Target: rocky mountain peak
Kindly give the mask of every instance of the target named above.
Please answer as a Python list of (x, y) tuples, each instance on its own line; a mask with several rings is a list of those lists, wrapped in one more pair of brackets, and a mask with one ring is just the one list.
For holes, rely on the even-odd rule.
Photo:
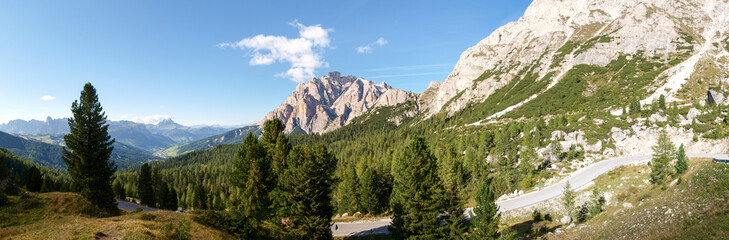
[[(695, 98), (697, 94), (705, 94), (706, 90), (684, 90), (688, 86), (707, 88), (722, 82), (729, 82), (729, 2), (721, 0), (689, 0), (671, 1), (649, 0), (585, 0), (577, 1), (555, 0), (534, 0), (519, 20), (502, 26), (474, 46), (463, 52), (450, 75), (441, 83), (433, 83), (419, 98), (428, 116), (443, 111), (453, 113), (473, 102), (482, 102), (496, 91), (528, 73), (537, 74), (536, 80), (551, 75), (541, 92), (534, 92), (532, 96), (536, 96), (554, 86), (574, 67), (580, 65), (590, 65), (603, 67), (622, 56), (642, 58), (671, 67), (654, 77), (654, 82), (643, 88), (646, 93), (641, 102), (645, 104), (664, 94), (670, 101)], [(524, 104), (534, 97), (530, 97), (519, 103)]]
[[(290, 132), (298, 127), (306, 133), (318, 133), (331, 131), (350, 123), (352, 119), (356, 118), (375, 106), (393, 106), (407, 100), (415, 94), (393, 88), (385, 83), (377, 83), (353, 76), (343, 76), (338, 72), (332, 72), (319, 78), (315, 77), (305, 83), (299, 84), (294, 92), (288, 97), (286, 101), (277, 108), (266, 115), (257, 125), (262, 125), (269, 119), (278, 118), (286, 125), (286, 131)], [(386, 98), (378, 102), (384, 93)]]

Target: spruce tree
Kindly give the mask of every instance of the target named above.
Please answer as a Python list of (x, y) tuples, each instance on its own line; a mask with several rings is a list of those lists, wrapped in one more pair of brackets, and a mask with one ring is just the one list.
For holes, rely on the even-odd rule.
[(666, 100), (664, 95), (662, 94), (661, 94), (658, 100), (658, 105), (659, 109), (664, 110), (666, 109)]
[(279, 186), (284, 194), (284, 204), (282, 208), (279, 229), (281, 239), (333, 239), (330, 224), (334, 211), (331, 204), (332, 198), (332, 189), (334, 181), (334, 170), (337, 164), (337, 160), (323, 145), (307, 146), (295, 146), (290, 152), (288, 161), (291, 163), (279, 177)]
[(632, 102), (631, 102), (629, 110), (630, 115), (640, 114), (641, 112), (641, 105), (640, 103), (637, 99)]
[[(283, 132), (279, 132), (276, 140), (276, 144), (274, 148), (270, 157), (272, 160), (271, 166), (273, 173), (280, 174), (286, 167), (286, 162), (290, 149), (291, 151), (291, 146), (288, 141)], [(270, 124), (275, 124), (274, 122)]]
[(26, 186), (28, 191), (33, 192), (38, 192), (40, 191), (43, 184), (43, 182), (42, 175), (40, 171), (36, 166), (32, 166), (29, 171), (28, 178), (26, 181)]
[(393, 213), (392, 219), (394, 227), (391, 231), (396, 239), (413, 238), (433, 239), (441, 237), (440, 230), (440, 222), (437, 218), (446, 209), (446, 204), (443, 184), (438, 175), (437, 160), (428, 148), (423, 138), (417, 137), (405, 149), (401, 156), (394, 164), (394, 182), (391, 202)]
[(159, 188), (155, 191), (157, 206), (160, 208), (164, 209), (168, 209), (169, 203), (167, 200), (169, 193), (169, 189), (167, 183), (163, 182), (162, 181)]
[(113, 187), (115, 194), (119, 199), (123, 199), (126, 197), (125, 194), (123, 186), (121, 185), (121, 181), (115, 181)]
[(446, 188), (445, 195), (445, 199), (444, 214), (440, 216), (441, 223), (440, 230), (440, 234), (439, 238), (444, 239), (451, 239), (455, 240), (460, 239), (465, 239), (469, 238), (466, 234), (469, 230), (470, 225), (464, 217), (464, 212), (463, 201), (459, 197), (460, 191), (456, 187)]
[(675, 157), (676, 152), (675, 145), (671, 141), (665, 129), (662, 129), (659, 134), (659, 137), (655, 146), (652, 147), (654, 152), (653, 157), (651, 163), (651, 182), (654, 184), (664, 184), (666, 178), (669, 173), (669, 169), (668, 165)]
[(342, 212), (348, 212), (351, 214), (359, 210), (359, 197), (357, 193), (359, 188), (359, 183), (357, 174), (354, 165), (349, 165), (351, 166), (346, 167), (342, 183), (338, 186), (343, 190), (338, 193), (342, 194), (341, 199), (339, 210)]
[(685, 145), (681, 144), (676, 155), (676, 159), (677, 159), (676, 163), (675, 168), (677, 174), (681, 174), (685, 172), (688, 168), (688, 163), (686, 158), (687, 158), (685, 153), (684, 146)]
[(264, 129), (262, 135), (262, 144), (269, 153), (270, 155), (274, 155), (273, 152), (276, 148), (276, 143), (277, 145), (279, 135), (283, 132), (285, 128), (281, 122), (278, 118), (274, 118), (274, 119), (266, 121), (264, 125)]
[(167, 209), (173, 210), (177, 210), (178, 208), (177, 192), (174, 187), (170, 187), (170, 189), (167, 198)]
[(208, 209), (208, 198), (207, 194), (208, 194), (204, 186), (202, 185), (197, 185), (194, 187), (194, 191), (192, 201), (192, 206), (194, 210), (204, 210)]
[(570, 217), (570, 221), (574, 220), (575, 216), (575, 199), (574, 192), (568, 180), (565, 185), (563, 191), (563, 197), (562, 204), (565, 210), (566, 214), (566, 215)]
[(66, 145), (63, 150), (63, 159), (67, 166), (67, 171), (71, 177), (72, 183), (81, 195), (96, 207), (112, 214), (118, 213), (111, 184), (114, 178), (114, 174), (117, 168), (114, 161), (109, 161), (115, 140), (108, 134), (108, 125), (105, 114), (98, 98), (96, 90), (91, 84), (87, 83), (80, 95), (80, 99), (72, 103), (71, 109), (73, 116), (67, 120), (71, 131), (63, 137)]
[(137, 187), (138, 187), (138, 193), (140, 200), (141, 204), (144, 204), (148, 206), (155, 206), (155, 195), (152, 180), (151, 171), (148, 163), (144, 163), (141, 167), (140, 170)]
[(262, 223), (270, 216), (270, 203), (269, 192), (273, 186), (271, 172), (270, 160), (267, 156), (264, 148), (253, 135), (252, 133), (248, 133), (242, 144), (237, 154), (237, 158), (234, 162), (234, 169), (231, 175), (231, 182), (240, 190), (240, 194), (234, 204), (231, 214), (239, 236), (246, 239), (253, 239), (264, 238), (264, 228), (261, 227)]
[(472, 216), (472, 221), (474, 229), (471, 235), (473, 239), (482, 239), (486, 240), (491, 239), (498, 239), (499, 237), (498, 231), (499, 227), (500, 219), (499, 207), (496, 203), (496, 196), (491, 183), (492, 182), (491, 178), (484, 176), (481, 181), (481, 183), (475, 197), (476, 202), (476, 206), (473, 207), (473, 212), (475, 216)]
[(379, 213), (380, 206), (379, 199), (379, 179), (376, 170), (368, 166), (363, 172), (360, 178), (360, 187), (357, 189), (361, 207), (371, 215)]

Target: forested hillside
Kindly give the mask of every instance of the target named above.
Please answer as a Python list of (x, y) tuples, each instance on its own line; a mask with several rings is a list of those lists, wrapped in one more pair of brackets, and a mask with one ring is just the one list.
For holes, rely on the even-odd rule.
[[(62, 146), (26, 139), (2, 132), (0, 132), (0, 147), (8, 149), (11, 152), (26, 159), (40, 164), (46, 167), (64, 169), (66, 166), (62, 159)], [(136, 166), (142, 163), (161, 159), (156, 157), (143, 151), (120, 143), (116, 143), (111, 159), (116, 161), (117, 166), (121, 169), (132, 166)]]
[(231, 144), (238, 144), (242, 142), (245, 135), (250, 132), (256, 135), (260, 135), (261, 131), (260, 127), (256, 125), (248, 126), (229, 131), (224, 133), (212, 136), (192, 142), (172, 147), (159, 152), (158, 154), (167, 157), (174, 157), (189, 152), (197, 150), (203, 150), (212, 148), (218, 145)]
[[(5, 148), (0, 148), (0, 163), (5, 166), (0, 166), (0, 171), (7, 170), (12, 181), (4, 182), (5, 189), (0, 190), (18, 193), (13, 186), (25, 188), (31, 191), (36, 192), (70, 191), (71, 187), (67, 173), (62, 170), (49, 168), (27, 160), (15, 155)], [(0, 179), (1, 183), (5, 179)]]

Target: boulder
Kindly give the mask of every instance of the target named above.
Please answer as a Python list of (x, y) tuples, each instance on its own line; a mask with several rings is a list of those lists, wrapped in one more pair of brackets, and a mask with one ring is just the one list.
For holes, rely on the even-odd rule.
[(652, 123), (659, 122), (665, 122), (667, 121), (667, 117), (662, 115), (658, 113), (655, 113), (649, 117), (649, 121), (654, 122)]
[(566, 133), (562, 131), (556, 130), (558, 131), (553, 131), (551, 134), (551, 140), (554, 141), (558, 141), (562, 139), (562, 138), (566, 136)]
[(627, 131), (629, 134), (629, 130), (622, 130), (622, 129), (615, 127), (614, 126), (611, 130), (611, 135), (612, 139), (616, 142), (620, 142), (624, 140), (628, 137), (628, 134), (625, 132)]
[(585, 144), (583, 145), (583, 149), (588, 152), (598, 152), (602, 151), (602, 142), (603, 141), (599, 140), (594, 144), (590, 145), (589, 144)]
[(571, 218), (569, 216), (565, 216), (561, 218), (560, 221), (562, 223), (566, 224), (570, 222)]
[(687, 119), (690, 121), (691, 121), (697, 117), (697, 116), (701, 114), (701, 113), (698, 109), (694, 108), (691, 108), (688, 113), (687, 115)]

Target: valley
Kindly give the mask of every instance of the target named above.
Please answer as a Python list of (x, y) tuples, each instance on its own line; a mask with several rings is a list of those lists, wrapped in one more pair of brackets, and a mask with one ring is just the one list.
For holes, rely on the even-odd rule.
[[(298, 30), (299, 38), (260, 34), (234, 42), (217, 43), (218, 50), (243, 50), (253, 66), (289, 63), (292, 68), (271, 78), (288, 78), (288, 85), (248, 79), (243, 87), (235, 80), (217, 80), (226, 73), (204, 73), (211, 83), (189, 80), (158, 90), (169, 99), (130, 107), (117, 99), (120, 91), (103, 81), (86, 83), (79, 97), (76, 85), (63, 95), (74, 94), (69, 117), (40, 120), (13, 119), (0, 124), (0, 238), (24, 239), (73, 238), (118, 239), (692, 239), (725, 239), (729, 233), (729, 166), (713, 159), (729, 159), (729, 3), (725, 1), (588, 0), (584, 1), (533, 0), (518, 18), (495, 27), (490, 33), (478, 27), (479, 41), (463, 51), (445, 79), (433, 81), (419, 93), (408, 90), (408, 78), (421, 85), (435, 70), (424, 73), (397, 73), (387, 72), (438, 67), (433, 64), (367, 69), (362, 61), (393, 44), (403, 51), (410, 48), (380, 39), (355, 49), (359, 55), (331, 57), (340, 60), (326, 74), (314, 74), (331, 67), (322, 54), (339, 49), (329, 37), (339, 32), (318, 24), (308, 26), (295, 20), (287, 25)], [(209, 124), (184, 126), (168, 117), (154, 121), (119, 120), (119, 111), (138, 112), (167, 111), (168, 107)], [(219, 112), (238, 117), (251, 109), (266, 112), (244, 125), (217, 126)], [(271, 104), (265, 95), (280, 96), (284, 85), (288, 96)], [(438, 40), (444, 44), (459, 37), (442, 33)], [(256, 101), (230, 101), (236, 97), (256, 97)], [(41, 98), (45, 105), (56, 98), (49, 95)], [(226, 99), (203, 104), (203, 98)], [(441, 50), (428, 45), (428, 51), (435, 55)], [(338, 66), (353, 73), (335, 71)], [(180, 106), (168, 106), (174, 98)]]

